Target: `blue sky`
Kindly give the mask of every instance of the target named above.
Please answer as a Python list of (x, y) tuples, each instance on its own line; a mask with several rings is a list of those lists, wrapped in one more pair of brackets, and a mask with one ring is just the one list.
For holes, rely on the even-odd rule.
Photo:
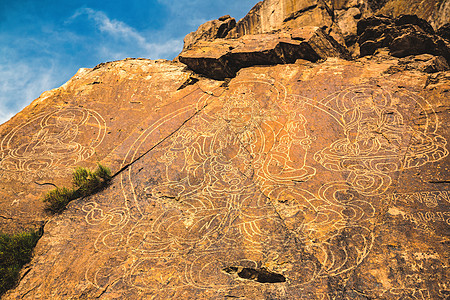
[(202, 23), (229, 14), (239, 21), (259, 0), (126, 0), (122, 1), (52, 0), (0, 0), (0, 124), (5, 122), (45, 91), (60, 86), (71, 78), (79, 68), (92, 67), (103, 62), (133, 57), (173, 59), (182, 49), (183, 39), (186, 34), (197, 29)]

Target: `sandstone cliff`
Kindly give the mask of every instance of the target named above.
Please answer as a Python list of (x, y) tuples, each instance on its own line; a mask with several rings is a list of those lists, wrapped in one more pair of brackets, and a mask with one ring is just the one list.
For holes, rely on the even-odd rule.
[[(62, 87), (46, 92), (0, 128), (0, 229), (6, 233), (44, 226), (44, 234), (37, 244), (32, 262), (24, 269), (19, 284), (1, 299), (360, 299), (446, 299), (450, 294), (449, 273), (450, 180), (448, 159), (450, 74), (449, 65), (448, 1), (428, 1), (402, 11), (416, 15), (399, 15), (405, 1), (321, 1), (267, 0), (259, 3), (239, 22), (228, 16), (206, 23), (185, 38), (185, 47), (175, 61), (133, 59), (104, 63), (92, 69), (82, 69)], [(73, 201), (61, 215), (51, 216), (44, 212), (41, 196), (53, 187), (70, 184), (70, 171), (77, 166), (94, 167), (97, 161), (110, 167), (115, 175), (110, 186), (97, 194)], [(373, 16), (379, 12), (392, 16)]]

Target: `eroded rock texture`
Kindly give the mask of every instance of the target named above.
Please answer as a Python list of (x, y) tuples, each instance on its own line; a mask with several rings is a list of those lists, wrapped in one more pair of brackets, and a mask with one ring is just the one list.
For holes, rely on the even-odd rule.
[[(215, 35), (222, 24), (232, 24), (228, 16), (204, 26), (209, 34), (191, 34), (192, 42), (174, 62), (127, 59), (83, 70), (61, 88), (45, 93), (9, 122), (0, 126), (1, 156), (2, 227), (14, 231), (46, 221), (44, 233), (35, 250), (33, 261), (23, 270), (20, 284), (3, 299), (446, 299), (450, 292), (449, 272), (450, 180), (448, 159), (450, 78), (446, 56), (434, 51), (396, 55), (390, 45), (403, 34), (423, 34), (433, 40), (448, 42), (423, 20), (409, 16), (365, 18), (355, 27), (361, 30), (359, 41), (352, 44), (355, 49), (372, 39), (386, 39), (372, 52), (352, 60), (345, 45), (337, 41), (325, 27), (288, 28), (297, 17), (324, 9), (330, 15), (331, 8), (348, 9), (356, 6), (367, 10), (376, 8), (348, 1), (321, 2), (267, 1), (259, 3), (242, 22), (252, 19), (251, 13), (272, 6), (274, 19), (261, 14), (263, 22), (235, 39)], [(94, 166), (98, 160), (116, 172), (111, 185), (100, 193), (72, 202), (63, 214), (51, 217), (44, 215), (38, 197), (53, 184), (68, 183), (70, 170), (77, 165)], [(386, 33), (395, 32), (390, 40)]]

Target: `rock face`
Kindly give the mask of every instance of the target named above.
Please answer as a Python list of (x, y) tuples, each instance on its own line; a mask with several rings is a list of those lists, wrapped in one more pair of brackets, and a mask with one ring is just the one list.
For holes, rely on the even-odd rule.
[[(13, 232), (40, 225), (46, 219), (41, 198), (44, 192), (53, 189), (55, 185), (70, 185), (70, 178), (73, 168), (77, 165), (94, 168), (96, 163), (103, 161), (114, 148), (135, 130), (140, 122), (161, 105), (163, 105), (169, 91), (177, 90), (189, 77), (189, 72), (183, 72), (183, 66), (146, 60), (127, 60), (103, 64), (91, 69), (82, 69), (68, 82), (60, 88), (46, 92), (8, 122), (0, 126), (0, 199), (4, 199), (0, 204), (0, 227), (2, 231)], [(129, 122), (131, 115), (134, 122)]]
[[(364, 18), (364, 14), (380, 8), (373, 3), (350, 1), (319, 2), (270, 0), (258, 3), (235, 27), (229, 16), (208, 23), (185, 39), (186, 45), (177, 62), (128, 59), (81, 70), (67, 84), (43, 95), (10, 121), (0, 126), (1, 227), (12, 232), (44, 223), (44, 233), (17, 287), (1, 299), (407, 299), (445, 299), (450, 295), (448, 242), (450, 230), (449, 111), (450, 82), (445, 27), (437, 33), (427, 22), (414, 16)], [(43, 214), (39, 197), (53, 185), (69, 184), (70, 170), (77, 166), (93, 167), (97, 161), (110, 167), (115, 174), (111, 185), (100, 193), (71, 202), (63, 214), (51, 217)], [(332, 36), (340, 29), (332, 17), (326, 28), (309, 23), (295, 29), (298, 19), (321, 13), (332, 16), (333, 11), (359, 7), (361, 14), (357, 28), (359, 37), (353, 41), (350, 50)], [(436, 43), (422, 51), (402, 48), (410, 36), (420, 36)], [(351, 59), (349, 50), (356, 56), (361, 47), (361, 57)], [(368, 43), (377, 44), (368, 53)]]
[(238, 22), (228, 16), (221, 17), (217, 20), (207, 22), (199, 27), (197, 31), (186, 35), (184, 49), (188, 49), (199, 41), (210, 41), (216, 38), (236, 39), (246, 35), (253, 35), (271, 33), (281, 30), (290, 30), (305, 26), (314, 26), (322, 28), (337, 41), (343, 45), (351, 46), (355, 43), (358, 36), (357, 31), (357, 24), (360, 19), (369, 17), (378, 14), (388, 15), (392, 17), (398, 17), (405, 14), (414, 15), (426, 21), (436, 30), (450, 22), (450, 2), (446, 0), (385, 0), (381, 1), (369, 0), (265, 0), (256, 4), (245, 17)]
[[(393, 14), (394, 16), (398, 16), (402, 14), (412, 14), (416, 15), (421, 18), (426, 20), (436, 29), (444, 25), (449, 22), (450, 10), (450, 1), (434, 0), (391, 0), (389, 1), (385, 1), (384, 0), (385, 4), (378, 12), (382, 14)], [(376, 3), (378, 1), (372, 1)]]
[(332, 12), (324, 0), (302, 0), (298, 1), (286, 0), (269, 0), (259, 2), (243, 19), (238, 22), (235, 29), (231, 30), (228, 36), (233, 39), (248, 34), (257, 34), (266, 33), (280, 29), (290, 29), (297, 28), (306, 24), (313, 26), (331, 26), (332, 22)]

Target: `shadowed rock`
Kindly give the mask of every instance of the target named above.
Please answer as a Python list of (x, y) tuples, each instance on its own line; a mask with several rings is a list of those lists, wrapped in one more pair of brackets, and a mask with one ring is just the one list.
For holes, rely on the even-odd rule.
[(437, 34), (443, 38), (449, 41), (450, 41), (450, 23), (448, 23), (444, 25), (437, 30)]
[(449, 63), (450, 59), (450, 50), (448, 42), (436, 35), (432, 27), (426, 21), (415, 16), (408, 15), (404, 15), (394, 19), (383, 16), (376, 16), (361, 20), (358, 24), (357, 32), (359, 36), (358, 42), (360, 45), (360, 52), (361, 56), (370, 55), (380, 48), (387, 47), (392, 55), (398, 57), (405, 57), (409, 55), (430, 54), (444, 57)]

